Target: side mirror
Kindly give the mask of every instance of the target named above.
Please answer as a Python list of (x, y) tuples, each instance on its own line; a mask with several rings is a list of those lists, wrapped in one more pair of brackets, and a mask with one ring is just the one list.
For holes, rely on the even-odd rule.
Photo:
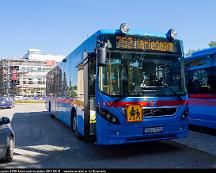
[(106, 66), (107, 52), (107, 48), (105, 47), (100, 47), (97, 49), (97, 53), (98, 65), (101, 66)]
[(4, 117), (0, 118), (0, 125), (7, 124), (11, 123), (10, 122), (10, 119), (7, 117)]

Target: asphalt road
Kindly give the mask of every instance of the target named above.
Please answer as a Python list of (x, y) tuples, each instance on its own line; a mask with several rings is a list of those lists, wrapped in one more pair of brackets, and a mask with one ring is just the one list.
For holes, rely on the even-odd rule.
[(72, 132), (71, 129), (56, 119), (51, 119), (45, 109), (45, 104), (16, 104), (13, 109), (0, 110), (0, 116), (7, 116), (11, 118), (12, 122), (12, 126), (15, 132), (16, 138), (16, 142), (14, 152), (14, 158), (12, 162), (8, 163), (1, 163), (0, 168), (11, 169), (18, 169), (23, 168), (27, 169), (36, 168), (64, 168), (68, 169), (81, 168), (97, 168), (102, 169), (117, 168), (121, 168), (125, 169), (130, 168), (134, 169), (157, 168), (216, 168), (216, 136), (212, 136), (196, 132), (190, 132), (188, 139), (184, 139), (168, 141), (163, 141), (112, 146), (101, 146), (90, 143), (87, 143), (77, 139)]

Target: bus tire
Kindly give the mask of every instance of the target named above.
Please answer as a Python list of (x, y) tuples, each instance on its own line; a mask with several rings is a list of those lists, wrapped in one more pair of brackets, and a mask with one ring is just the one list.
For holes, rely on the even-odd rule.
[(72, 108), (71, 113), (71, 128), (74, 133), (73, 122), (74, 116), (76, 115), (76, 111), (75, 108)]
[(75, 109), (73, 107), (71, 117), (71, 126), (72, 130), (77, 138), (80, 139), (82, 139), (82, 137), (79, 133), (77, 129), (77, 114)]
[(48, 106), (48, 110), (50, 114), (50, 118), (54, 118), (55, 117), (51, 112), (51, 102), (49, 100)]
[(50, 114), (50, 118), (55, 118), (55, 117), (51, 112)]

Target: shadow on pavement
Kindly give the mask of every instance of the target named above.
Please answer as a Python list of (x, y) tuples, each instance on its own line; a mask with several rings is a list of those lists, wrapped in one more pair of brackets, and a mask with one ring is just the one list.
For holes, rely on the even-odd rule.
[(216, 129), (209, 128), (200, 126), (190, 125), (189, 124), (189, 128), (190, 130), (202, 133), (214, 136), (216, 136)]
[[(5, 164), (1, 164), (0, 167), (5, 168), (63, 168), (63, 166), (69, 168), (79, 168), (83, 166), (86, 167), (89, 162), (95, 168), (102, 166), (98, 165), (97, 161), (103, 162), (110, 161), (113, 163), (117, 160), (125, 160), (136, 157), (143, 156), (151, 157), (157, 155), (160, 157), (160, 155), (182, 150), (181, 147), (175, 145), (170, 142), (164, 141), (142, 143), (138, 143), (123, 145), (105, 146), (101, 146), (79, 140), (75, 137), (70, 128), (55, 118), (50, 118), (48, 112), (44, 111), (44, 112), (15, 113), (12, 120), (12, 127), (14, 130), (16, 138), (14, 153), (14, 159), (12, 162)], [(108, 167), (112, 167), (109, 164)]]

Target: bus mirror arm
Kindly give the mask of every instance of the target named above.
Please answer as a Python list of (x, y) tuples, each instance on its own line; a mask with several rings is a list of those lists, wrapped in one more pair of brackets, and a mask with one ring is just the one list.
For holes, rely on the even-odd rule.
[(98, 40), (97, 41), (96, 40), (97, 44), (101, 45), (98, 47), (107, 47), (108, 43), (107, 45), (107, 42), (102, 41)]

